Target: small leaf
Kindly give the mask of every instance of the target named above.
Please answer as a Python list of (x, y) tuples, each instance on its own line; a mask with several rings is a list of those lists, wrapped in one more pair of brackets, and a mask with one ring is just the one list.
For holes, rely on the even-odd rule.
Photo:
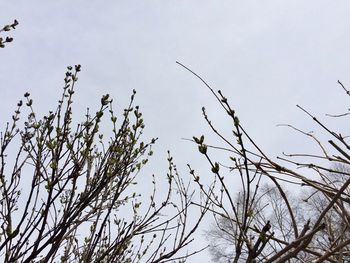
[(206, 154), (207, 150), (207, 146), (204, 144), (202, 144), (198, 146), (199, 152), (203, 154)]
[(234, 117), (234, 125), (237, 126), (239, 125), (239, 118), (238, 117)]
[(28, 107), (32, 106), (32, 104), (33, 102), (31, 98), (26, 104)]
[(250, 217), (252, 217), (254, 215), (254, 211), (251, 209), (250, 208), (247, 212), (247, 216)]
[(3, 30), (6, 31), (10, 31), (11, 29), (10, 25), (7, 25), (3, 27)]
[(260, 233), (259, 237), (264, 243), (266, 240), (266, 235), (263, 231), (262, 233)]
[(96, 111), (96, 116), (97, 118), (101, 118), (103, 116), (103, 112), (102, 111), (98, 111), (97, 113)]
[(218, 173), (219, 171), (219, 165), (216, 161), (215, 163), (211, 170), (213, 173)]

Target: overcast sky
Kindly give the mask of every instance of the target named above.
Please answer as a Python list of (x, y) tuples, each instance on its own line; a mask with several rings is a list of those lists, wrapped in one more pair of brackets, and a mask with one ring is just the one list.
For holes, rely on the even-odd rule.
[[(151, 165), (154, 173), (166, 167), (166, 150), (170, 148), (179, 167), (186, 174), (185, 163), (192, 163), (195, 168), (203, 164), (195, 146), (181, 138), (190, 138), (194, 135), (210, 134), (201, 115), (201, 107), (206, 106), (208, 111), (219, 127), (230, 128), (231, 123), (227, 121), (210, 92), (192, 75), (176, 65), (175, 61), (180, 61), (202, 76), (213, 88), (222, 90), (236, 110), (244, 126), (266, 151), (274, 156), (282, 152), (308, 147), (305, 139), (283, 128), (275, 127), (280, 123), (290, 123), (306, 130), (312, 130), (316, 126), (294, 105), (301, 104), (325, 120), (324, 113), (341, 113), (347, 108), (346, 98), (336, 82), (340, 79), (345, 85), (350, 84), (350, 30), (349, 1), (219, 1), (85, 1), (46, 1), (0, 1), (0, 21), (2, 25), (11, 22), (15, 17), (20, 23), (17, 29), (9, 34), (16, 40), (0, 53), (0, 67), (1, 99), (0, 110), (1, 130), (10, 118), (17, 102), (27, 90), (31, 93), (38, 111), (44, 113), (54, 108), (62, 90), (64, 73), (67, 65), (82, 64), (82, 70), (79, 79), (75, 101), (79, 118), (86, 107), (97, 107), (101, 95), (109, 93), (120, 108), (125, 107), (134, 88), (138, 92), (136, 101), (144, 112), (146, 127), (146, 137), (159, 137), (155, 159)], [(207, 256), (203, 253), (188, 262), (206, 262)]]

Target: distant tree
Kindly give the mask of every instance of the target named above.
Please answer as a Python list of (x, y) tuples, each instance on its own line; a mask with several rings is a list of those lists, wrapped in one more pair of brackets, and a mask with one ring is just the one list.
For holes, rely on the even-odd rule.
[[(265, 226), (267, 221), (273, 228), (274, 232), (273, 239), (268, 242), (261, 253), (271, 254), (280, 249), (280, 242), (287, 242), (293, 239), (293, 226), (289, 216), (288, 215), (288, 210), (284, 202), (280, 197), (277, 189), (269, 185), (264, 185), (260, 190), (256, 196), (249, 215), (250, 221), (249, 225), (252, 226), (247, 232), (247, 236), (253, 241), (256, 237), (257, 233)], [(209, 251), (212, 256), (213, 262), (233, 262), (235, 256), (234, 249), (236, 242), (236, 236), (239, 231), (239, 226), (233, 219), (232, 221), (233, 216), (227, 218), (223, 213), (222, 215), (214, 213), (215, 222), (206, 232), (206, 237), (210, 244)], [(301, 207), (299, 201), (293, 197), (288, 191), (284, 191), (287, 197), (291, 202), (291, 205), (297, 216), (299, 226), (306, 222), (301, 216)], [(242, 211), (242, 196), (239, 194), (235, 199), (236, 206), (238, 211)], [(248, 253), (246, 250), (244, 253)]]
[[(310, 246), (315, 249), (320, 250), (324, 253), (337, 249), (327, 260), (335, 262), (346, 262), (350, 261), (350, 244), (349, 242), (350, 238), (349, 217), (348, 217), (350, 209), (349, 204), (349, 195), (350, 193), (349, 188), (345, 188), (341, 198), (346, 197), (346, 201), (340, 200), (332, 207), (329, 210), (324, 216), (325, 227), (321, 232), (317, 233)], [(323, 194), (322, 191), (312, 189), (310, 194), (304, 193), (303, 205), (302, 205), (304, 217), (308, 216), (311, 218), (321, 215), (326, 208), (330, 200), (329, 196)], [(350, 173), (350, 166), (340, 163), (338, 163), (331, 168), (336, 172), (323, 173), (322, 176), (329, 186), (340, 189), (345, 184), (349, 177)]]
[[(89, 109), (81, 122), (74, 120), (72, 107), (78, 73), (81, 69), (80, 64), (73, 67), (69, 67), (65, 75), (63, 93), (55, 110), (42, 117), (36, 112), (30, 93), (24, 94), (24, 101), (20, 100), (10, 122), (0, 136), (0, 258), (2, 262), (164, 262), (172, 261), (184, 262), (188, 256), (196, 253), (200, 250), (189, 252), (183, 249), (193, 241), (192, 237), (208, 208), (208, 202), (203, 202), (197, 214), (193, 212), (194, 193), (189, 184), (181, 179), (169, 153), (168, 159), (169, 169), (160, 190), (153, 175), (141, 189), (137, 184), (140, 171), (152, 154), (152, 146), (156, 141), (156, 138), (143, 143), (141, 136), (145, 126), (139, 107), (134, 105), (135, 90), (132, 95), (130, 103), (121, 116), (116, 115), (112, 106), (112, 100), (108, 94), (102, 97), (96, 113), (91, 113)], [(110, 125), (106, 125), (105, 114), (109, 114)], [(20, 117), (27, 112), (27, 117), (23, 124)], [(105, 129), (100, 128), (105, 123)]]
[[(199, 175), (190, 165), (189, 168), (203, 195), (210, 199), (212, 205), (211, 210), (214, 215), (216, 226), (208, 229), (207, 234), (213, 246), (210, 248), (214, 261), (229, 262), (342, 262), (349, 262), (350, 195), (348, 191), (350, 183), (350, 173), (348, 168), (350, 163), (350, 147), (347, 136), (333, 130), (301, 106), (297, 106), (316, 123), (328, 136), (328, 140), (324, 142), (312, 133), (305, 132), (290, 125), (285, 125), (312, 139), (320, 148), (319, 154), (285, 154), (276, 161), (267, 155), (245, 129), (237, 114), (220, 90), (216, 92), (198, 75), (189, 68), (178, 62), (183, 67), (201, 80), (214, 95), (232, 125), (232, 137), (225, 136), (214, 124), (203, 107), (203, 115), (212, 131), (223, 144), (211, 144), (205, 140), (203, 136), (193, 137), (193, 141), (198, 147), (199, 152), (208, 160), (213, 177), (213, 184), (206, 186)], [(216, 160), (215, 151), (227, 152), (227, 159)], [(292, 190), (305, 193), (304, 202), (291, 194)], [(343, 114), (329, 116), (342, 120), (350, 115), (349, 111)], [(340, 82), (338, 83), (349, 96), (350, 91)], [(240, 189), (238, 193), (231, 189), (236, 188)], [(268, 188), (261, 186), (268, 183)], [(348, 169), (338, 169), (344, 166)]]

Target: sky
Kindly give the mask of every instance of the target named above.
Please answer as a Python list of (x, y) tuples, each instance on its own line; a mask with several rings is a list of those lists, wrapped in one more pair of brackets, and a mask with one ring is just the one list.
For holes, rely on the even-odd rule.
[[(294, 105), (300, 104), (321, 118), (346, 131), (346, 124), (327, 119), (324, 113), (341, 113), (347, 109), (346, 98), (336, 80), (341, 80), (345, 85), (350, 84), (349, 70), (350, 66), (350, 33), (349, 1), (298, 0), (290, 1), (267, 0), (263, 1), (187, 1), (183, 0), (171, 1), (65, 1), (9, 1), (0, 1), (0, 24), (8, 24), (15, 18), (21, 23), (10, 35), (14, 37), (14, 42), (1, 51), (0, 76), (1, 89), (0, 118), (1, 130), (10, 118), (17, 102), (27, 90), (31, 93), (37, 110), (44, 113), (54, 109), (62, 89), (65, 70), (68, 65), (81, 64), (82, 68), (77, 87), (75, 103), (78, 118), (83, 115), (86, 107), (97, 107), (103, 94), (109, 93), (120, 109), (126, 106), (133, 89), (137, 90), (136, 102), (144, 114), (146, 126), (145, 138), (159, 137), (154, 159), (147, 171), (155, 173), (166, 170), (166, 151), (170, 149), (181, 172), (186, 174), (186, 164), (190, 162), (195, 169), (208, 169), (194, 145), (183, 139), (203, 134), (211, 140), (216, 141), (200, 113), (204, 105), (217, 126), (230, 131), (231, 124), (220, 109), (215, 99), (200, 81), (175, 63), (179, 61), (189, 67), (204, 78), (216, 90), (221, 89), (238, 114), (242, 123), (263, 149), (272, 156), (286, 152), (315, 150), (313, 143), (288, 129), (275, 126), (281, 123), (289, 123), (308, 131), (317, 129), (314, 123)], [(208, 256), (204, 253), (191, 258), (188, 262), (207, 262)]]

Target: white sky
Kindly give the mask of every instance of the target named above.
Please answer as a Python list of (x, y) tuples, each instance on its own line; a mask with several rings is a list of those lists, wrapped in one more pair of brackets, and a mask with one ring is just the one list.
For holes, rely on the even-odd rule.
[[(346, 98), (337, 83), (338, 79), (350, 86), (350, 30), (349, 1), (204, 1), (74, 1), (59, 0), (51, 1), (0, 1), (0, 25), (10, 23), (15, 17), (20, 23), (17, 30), (9, 33), (16, 39), (5, 49), (0, 51), (0, 69), (1, 97), (0, 112), (1, 130), (10, 118), (17, 102), (27, 90), (31, 93), (38, 111), (45, 112), (55, 107), (62, 85), (66, 65), (82, 64), (76, 95), (77, 118), (83, 115), (84, 108), (97, 106), (101, 95), (109, 93), (121, 108), (125, 106), (134, 88), (138, 91), (137, 100), (145, 116), (146, 137), (160, 137), (155, 156), (149, 171), (162, 174), (166, 167), (166, 150), (170, 149), (181, 171), (186, 175), (185, 164), (190, 163), (199, 170), (204, 164), (194, 145), (180, 138), (210, 133), (201, 115), (201, 107), (205, 105), (218, 126), (229, 129), (230, 124), (207, 89), (190, 74), (175, 64), (176, 59), (190, 67), (204, 78), (215, 89), (221, 89), (237, 111), (243, 124), (264, 149), (274, 156), (282, 152), (308, 148), (307, 140), (283, 128), (276, 128), (277, 123), (290, 123), (309, 131), (316, 126), (294, 106), (299, 103), (326, 120), (324, 113), (341, 113), (347, 108)], [(204, 254), (192, 258), (188, 262), (206, 262), (209, 258)]]

